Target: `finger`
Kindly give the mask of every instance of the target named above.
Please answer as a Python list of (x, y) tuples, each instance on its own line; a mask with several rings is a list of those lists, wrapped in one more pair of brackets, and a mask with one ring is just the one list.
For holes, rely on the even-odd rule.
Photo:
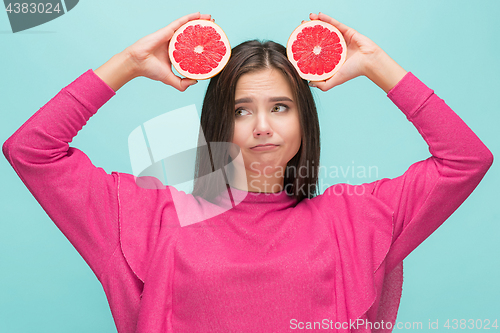
[(198, 11), (197, 13), (192, 13), (184, 16), (174, 21), (165, 27), (160, 29), (154, 33), (152, 34), (156, 37), (161, 41), (165, 41), (170, 39), (173, 35), (176, 30), (189, 21), (197, 19), (199, 19), (201, 15)]
[(335, 19), (325, 14), (320, 12), (317, 16), (319, 18), (316, 18), (326, 22), (327, 22), (335, 26), (343, 35), (347, 33), (351, 28), (342, 23)]
[(327, 91), (334, 87), (343, 83), (347, 80), (346, 79), (341, 73), (336, 73), (334, 76), (326, 80), (322, 81), (312, 81), (308, 84), (311, 86), (316, 87), (321, 90), (323, 91)]
[(182, 92), (186, 90), (189, 86), (196, 84), (199, 81), (186, 78), (182, 78), (178, 76), (173, 73), (170, 73), (162, 82), (168, 85), (170, 85), (176, 89)]
[(318, 88), (319, 89), (323, 91), (326, 91), (330, 89), (330, 88), (326, 81), (311, 81), (310, 83), (309, 81), (309, 86)]
[(211, 15), (209, 14), (201, 14), (199, 19), (209, 20), (213, 20), (211, 18)]
[(182, 78), (180, 83), (181, 89), (178, 90), (183, 91), (184, 91), (189, 87), (199, 82), (196, 80), (186, 78)]

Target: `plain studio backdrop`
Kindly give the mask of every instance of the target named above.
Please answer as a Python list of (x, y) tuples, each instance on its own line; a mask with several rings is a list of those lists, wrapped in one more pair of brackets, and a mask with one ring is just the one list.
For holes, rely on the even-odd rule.
[[(89, 69), (95, 69), (138, 39), (191, 12), (209, 13), (225, 31), (232, 46), (249, 39), (269, 39), (285, 44), (292, 30), (312, 12), (324, 12), (372, 39), (404, 68), (412, 72), (439, 95), (471, 127), (497, 158), (500, 154), (498, 131), (500, 120), (498, 105), (500, 86), (498, 20), (500, 1), (486, 0), (477, 2), (452, 0), (374, 1), (223, 1), (109, 1), (84, 0), (68, 13), (50, 22), (19, 33), (12, 33), (6, 12), (0, 13), (0, 139), (2, 143), (33, 114), (65, 86)], [(112, 332), (116, 330), (102, 287), (88, 266), (49, 218), (2, 156), (0, 160), (1, 179), (0, 196), (0, 332)], [(495, 162), (482, 182), (466, 201), (446, 222), (405, 260), (405, 277), (401, 304), (397, 321), (403, 323), (422, 322), (422, 331), (428, 330), (429, 322), (439, 321), (439, 331), (448, 332), (444, 325), (447, 320), (471, 320), (500, 319), (499, 210), (499, 166)], [(320, 117), (322, 150), (321, 163), (329, 170), (339, 170), (338, 174), (321, 175), (321, 192), (330, 184), (341, 182), (359, 184), (386, 177), (392, 178), (403, 174), (411, 164), (430, 156), (427, 145), (415, 129), (377, 86), (363, 76), (324, 93), (313, 89)], [(202, 81), (182, 93), (159, 82), (139, 77), (126, 85), (92, 118), (70, 145), (84, 151), (96, 165), (108, 171), (132, 172), (127, 143), (128, 136), (136, 127), (157, 116), (194, 103), (199, 113), (208, 81)]]

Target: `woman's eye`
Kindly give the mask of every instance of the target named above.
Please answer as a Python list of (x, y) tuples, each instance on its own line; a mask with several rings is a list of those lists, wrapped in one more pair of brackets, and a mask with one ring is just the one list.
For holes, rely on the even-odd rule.
[(240, 109), (242, 108), (238, 109), (235, 112), (235, 116), (239, 116), (243, 115), (248, 114), (248, 111), (244, 109)]
[(287, 110), (288, 109), (287, 106), (283, 105), (275, 105), (272, 110), (274, 112), (283, 112)]

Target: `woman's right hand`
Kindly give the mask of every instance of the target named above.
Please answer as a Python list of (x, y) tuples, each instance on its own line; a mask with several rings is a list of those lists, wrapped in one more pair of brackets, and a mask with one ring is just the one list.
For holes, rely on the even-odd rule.
[(174, 74), (172, 70), (172, 65), (169, 58), (168, 51), (169, 42), (176, 30), (189, 21), (199, 19), (213, 20), (209, 14), (200, 14), (199, 12), (187, 15), (176, 20), (165, 27), (153, 33), (142, 38), (112, 58), (106, 63), (94, 72), (115, 91), (132, 79), (136, 77), (143, 76), (155, 80), (160, 81), (181, 91), (185, 91), (190, 86), (198, 81), (186, 78), (182, 78)]

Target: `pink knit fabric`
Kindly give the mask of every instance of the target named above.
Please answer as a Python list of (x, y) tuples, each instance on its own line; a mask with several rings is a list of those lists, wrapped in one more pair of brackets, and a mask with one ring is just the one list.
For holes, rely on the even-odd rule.
[[(490, 152), (460, 118), (430, 89), (409, 72), (387, 95), (416, 127), (429, 146), (432, 157), (414, 164), (400, 177), (359, 185), (338, 184), (330, 187), (321, 195), (298, 203), (284, 192), (278, 194), (248, 193), (232, 188), (231, 195), (240, 198), (242, 202), (226, 212), (198, 223), (181, 227), (178, 216), (182, 214), (202, 215), (217, 208), (215, 204), (163, 185), (156, 178), (144, 177), (139, 180), (148, 186), (138, 186), (133, 175), (116, 172), (108, 174), (101, 168), (95, 167), (84, 153), (68, 144), (87, 121), (115, 93), (90, 69), (61, 91), (26, 122), (3, 144), (3, 152), (23, 182), (51, 218), (88, 263), (105, 290), (118, 332), (289, 332), (312, 327), (306, 331), (370, 332), (394, 322), (399, 304), (402, 282), (402, 260), (450, 216), (475, 188), (491, 165), (493, 158)], [(218, 205), (231, 206), (230, 197), (223, 193), (218, 199)]]

